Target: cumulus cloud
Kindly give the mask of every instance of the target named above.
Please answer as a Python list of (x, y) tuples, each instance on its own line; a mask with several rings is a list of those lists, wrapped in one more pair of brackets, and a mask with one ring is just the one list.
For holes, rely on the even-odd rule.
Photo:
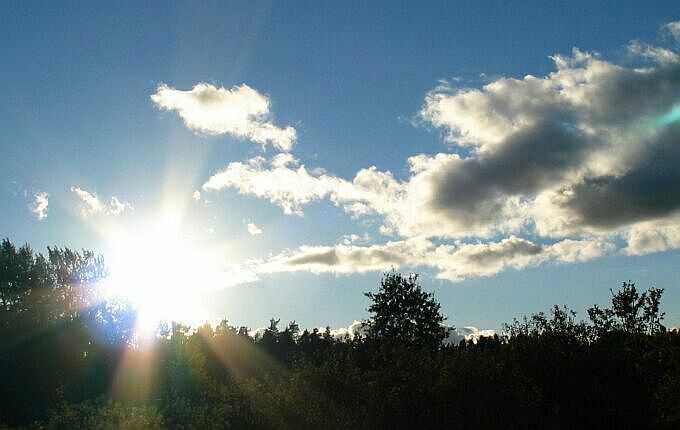
[(247, 226), (247, 230), (250, 235), (258, 235), (262, 234), (262, 230), (256, 225), (253, 223), (248, 223)]
[(630, 255), (640, 255), (664, 251), (670, 249), (680, 248), (680, 219), (659, 223), (649, 223), (638, 225), (629, 231), (626, 237), (627, 243), (627, 247), (623, 249), (624, 253)]
[(289, 154), (277, 154), (270, 162), (262, 157), (256, 157), (244, 162), (233, 162), (228, 164), (226, 168), (210, 177), (208, 181), (202, 186), (203, 190), (218, 190), (226, 188), (234, 188), (241, 194), (264, 198), (281, 207), (286, 214), (302, 215), (302, 205), (328, 197), (333, 192), (339, 192), (341, 188), (348, 188), (351, 192), (351, 187), (344, 180), (323, 174), (315, 176), (302, 165), (298, 165), (298, 161)]
[(111, 196), (107, 202), (102, 202), (97, 195), (81, 188), (72, 185), (71, 190), (79, 200), (79, 209), (82, 217), (88, 217), (97, 214), (103, 214), (115, 216), (121, 215), (124, 212), (133, 208), (129, 203), (121, 201), (115, 196)]
[[(504, 218), (518, 213), (516, 207), (505, 211), (505, 205), (517, 198), (522, 202), (541, 232), (555, 235), (578, 234), (585, 231), (610, 230), (635, 222), (669, 215), (680, 206), (677, 192), (670, 192), (678, 181), (669, 165), (680, 161), (676, 145), (678, 134), (676, 123), (663, 124), (659, 121), (675, 108), (677, 91), (680, 87), (680, 66), (677, 55), (668, 55), (658, 67), (639, 69), (626, 68), (603, 60), (596, 55), (575, 50), (572, 57), (554, 56), (557, 71), (542, 78), (527, 76), (522, 79), (501, 78), (479, 89), (448, 91), (436, 90), (428, 96), (420, 117), (435, 126), (447, 130), (447, 137), (453, 144), (472, 147), (472, 157), (450, 161), (433, 179), (436, 197), (430, 203), (432, 209), (453, 220), (475, 220), (483, 225), (496, 224)], [(492, 136), (486, 122), (497, 124)], [(550, 213), (548, 220), (540, 215)]]
[[(383, 232), (398, 232), (404, 236), (411, 237), (419, 235), (449, 237), (456, 237), (480, 235), (480, 223), (471, 223), (472, 215), (449, 220), (434, 208), (441, 197), (437, 188), (438, 178), (449, 165), (463, 162), (456, 154), (439, 154), (432, 158), (425, 156), (415, 156), (408, 160), (413, 174), (409, 181), (397, 181), (391, 172), (380, 171), (374, 166), (360, 170), (351, 181), (325, 173), (314, 174), (312, 169), (308, 169), (290, 154), (280, 154), (269, 160), (259, 156), (244, 162), (233, 162), (209, 178), (203, 186), (204, 191), (212, 191), (231, 188), (242, 194), (266, 199), (282, 208), (285, 214), (303, 215), (303, 206), (324, 199), (329, 200), (353, 216), (379, 215), (384, 221)], [(516, 200), (499, 203), (509, 214), (517, 204)]]
[(48, 209), (49, 201), (49, 194), (45, 192), (40, 192), (35, 194), (33, 203), (31, 208), (31, 212), (32, 212), (37, 216), (38, 220), (42, 220), (46, 218)]
[(645, 142), (648, 146), (626, 170), (621, 173), (588, 177), (571, 186), (572, 195), (563, 205), (577, 215), (577, 222), (584, 225), (603, 228), (616, 227), (642, 221), (660, 218), (675, 213), (680, 207), (680, 170), (677, 165), (680, 160), (680, 123), (673, 123), (661, 130), (652, 138)]
[(283, 151), (290, 151), (297, 137), (296, 130), (290, 126), (283, 128), (278, 127), (271, 121), (270, 102), (269, 98), (245, 84), (233, 87), (229, 89), (202, 82), (197, 84), (190, 90), (180, 90), (172, 88), (164, 84), (159, 85), (155, 93), (149, 97), (161, 109), (176, 111), (190, 129), (203, 133), (214, 135), (229, 134), (238, 138), (247, 139), (259, 144), (270, 144)]
[(201, 197), (201, 195), (200, 191), (197, 190), (192, 193), (192, 200), (196, 201), (196, 202), (200, 201)]
[[(619, 65), (596, 54), (574, 49), (570, 55), (553, 55), (554, 71), (543, 76), (499, 77), (478, 88), (456, 88), (457, 82), (441, 85), (429, 92), (418, 115), (422, 122), (442, 132), (453, 152), (434, 154), (417, 154), (407, 158), (408, 174), (402, 179), (374, 166), (359, 170), (353, 178), (341, 178), (321, 169), (308, 168), (290, 154), (230, 163), (203, 184), (203, 191), (233, 189), (240, 194), (261, 198), (281, 207), (286, 214), (302, 215), (305, 205), (327, 199), (353, 217), (372, 217), (380, 221), (379, 232), (399, 239), (387, 243), (362, 246), (349, 242), (328, 246), (305, 246), (276, 255), (262, 265), (264, 271), (298, 271), (345, 273), (382, 270), (391, 267), (433, 267), (439, 278), (455, 281), (471, 276), (488, 276), (511, 267), (517, 269), (550, 261), (569, 263), (587, 260), (617, 251), (614, 243), (627, 242), (620, 252), (635, 255), (680, 247), (680, 143), (680, 57), (672, 50), (635, 41), (627, 46), (633, 65)], [(672, 32), (679, 28), (674, 22), (665, 28)]]
[(467, 326), (460, 328), (454, 328), (450, 326), (445, 326), (446, 330), (446, 336), (442, 342), (445, 345), (458, 345), (462, 341), (470, 341), (477, 343), (481, 337), (492, 337), (496, 334), (494, 330), (490, 329), (485, 329), (481, 330), (473, 326)]
[[(343, 340), (352, 339), (357, 336), (364, 336), (367, 332), (367, 327), (363, 321), (354, 320), (348, 327), (342, 327), (334, 329), (330, 329), (330, 334), (334, 339), (339, 340)], [(325, 332), (326, 328), (324, 327), (319, 327), (317, 330), (321, 333)]]

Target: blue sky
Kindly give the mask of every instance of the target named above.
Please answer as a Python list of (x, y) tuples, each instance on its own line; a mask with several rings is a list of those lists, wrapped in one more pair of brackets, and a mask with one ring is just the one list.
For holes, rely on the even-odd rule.
[[(255, 328), (274, 316), (309, 326), (341, 327), (366, 316), (367, 301), (360, 293), (377, 288), (381, 271), (394, 267), (420, 273), (423, 286), (435, 293), (452, 325), (499, 329), (500, 323), (559, 303), (582, 309), (608, 300), (609, 290), (629, 278), (642, 287), (664, 287), (668, 326), (679, 326), (680, 198), (676, 192), (677, 122), (661, 122), (677, 104), (680, 88), (678, 2), (617, 2), (412, 2), (309, 2), (119, 3), (115, 4), (6, 2), (0, 6), (0, 119), (0, 208), (0, 234), (43, 251), (48, 244), (92, 249), (125, 262), (120, 243), (161, 254), (146, 241), (133, 241), (162, 224), (195, 256), (209, 254), (212, 270), (233, 280), (210, 279), (208, 289), (179, 284), (168, 294), (197, 298), (195, 319), (226, 318)], [(161, 270), (157, 261), (148, 270)]]

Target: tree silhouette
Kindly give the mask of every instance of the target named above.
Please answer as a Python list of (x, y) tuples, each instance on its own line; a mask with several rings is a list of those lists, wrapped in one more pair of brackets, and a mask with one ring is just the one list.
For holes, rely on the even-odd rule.
[(584, 428), (680, 428), (680, 332), (662, 328), (661, 289), (639, 292), (630, 281), (612, 293), (611, 307), (589, 309), (590, 322), (578, 321), (575, 312), (559, 305), (504, 326), (506, 334), (462, 343), (462, 347), (440, 347), (444, 332), (439, 303), (419, 286), (417, 275), (384, 274), (378, 292), (364, 294), (371, 299), (368, 337), (337, 339), (329, 328), (301, 331), (295, 320), (281, 328), (279, 319), (271, 319), (257, 338), (250, 337), (248, 328), (233, 326), (224, 320), (214, 327), (208, 324), (194, 328), (170, 321), (160, 325), (157, 337), (139, 342), (134, 333), (134, 313), (124, 304), (101, 299), (98, 282), (106, 273), (102, 258), (91, 253), (52, 248), (45, 256), (0, 240), (0, 429), (10, 428), (279, 429), (467, 428), (506, 429), (542, 428), (559, 429)]
[(612, 307), (603, 309), (595, 305), (587, 310), (589, 317), (592, 322), (595, 335), (600, 336), (605, 333), (613, 331), (622, 331), (627, 333), (650, 334), (663, 333), (666, 329), (661, 323), (665, 313), (660, 312), (659, 307), (663, 289), (652, 288), (647, 291), (640, 293), (636, 290), (634, 282), (623, 282), (622, 288), (616, 293), (610, 289), (612, 296)]
[(368, 309), (373, 314), (368, 324), (368, 338), (421, 346), (438, 347), (445, 336), (445, 329), (442, 325), (444, 318), (440, 312), (440, 305), (434, 298), (433, 294), (423, 291), (417, 281), (418, 275), (412, 274), (405, 276), (393, 270), (384, 274), (378, 294), (369, 292), (363, 294), (374, 302)]

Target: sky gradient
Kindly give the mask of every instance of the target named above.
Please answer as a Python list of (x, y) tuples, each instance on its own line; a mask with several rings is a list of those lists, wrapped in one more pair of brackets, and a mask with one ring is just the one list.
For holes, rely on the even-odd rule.
[(180, 256), (212, 276), (183, 275), (173, 290), (152, 289), (159, 306), (171, 306), (162, 296), (191, 297), (196, 309), (187, 319), (214, 321), (224, 317), (238, 325), (261, 326), (271, 317), (298, 321), (302, 327), (342, 327), (367, 316), (363, 292), (377, 289), (381, 272), (392, 268), (420, 273), (423, 286), (437, 295), (450, 324), (498, 330), (503, 322), (562, 303), (580, 312), (592, 304), (608, 302), (609, 290), (630, 279), (640, 287), (663, 287), (667, 326), (680, 326), (680, 121), (680, 7), (676, 2), (522, 2), (419, 2), (341, 3), (298, 2), (58, 4), (7, 2), (0, 5), (0, 119), (0, 208), (0, 234), (18, 243), (29, 243), (38, 251), (54, 245), (100, 251), (120, 272), (129, 264), (140, 265), (133, 272), (156, 271), (178, 255), (151, 244), (148, 237), (173, 236), (166, 250), (178, 245), (196, 250)]

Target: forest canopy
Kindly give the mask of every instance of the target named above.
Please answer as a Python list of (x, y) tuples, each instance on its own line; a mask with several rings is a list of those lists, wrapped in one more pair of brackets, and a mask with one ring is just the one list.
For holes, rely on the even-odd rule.
[(453, 345), (446, 342), (445, 317), (435, 296), (422, 288), (416, 276), (386, 271), (376, 293), (368, 292), (370, 317), (360, 335), (336, 340), (328, 330), (302, 330), (294, 320), (285, 325), (273, 317), (265, 330), (253, 338), (248, 327), (236, 326), (225, 320), (214, 326), (189, 327), (177, 322), (161, 322), (153, 339), (141, 338), (135, 329), (136, 311), (128, 302), (107, 300), (99, 286), (107, 274), (104, 258), (92, 252), (49, 247), (45, 255), (5, 239), (0, 248), (0, 428), (297, 428), (677, 428), (680, 424), (680, 334), (663, 326), (662, 289), (639, 290), (630, 280), (611, 292), (611, 306), (586, 309), (588, 320), (578, 320), (576, 312), (562, 305), (506, 324), (503, 333)]

